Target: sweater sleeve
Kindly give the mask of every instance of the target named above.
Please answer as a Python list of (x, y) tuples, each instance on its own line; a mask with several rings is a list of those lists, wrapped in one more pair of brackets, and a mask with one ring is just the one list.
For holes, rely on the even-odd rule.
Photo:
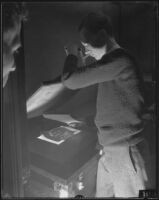
[(74, 71), (67, 72), (63, 74), (62, 79), (63, 84), (68, 88), (73, 90), (76, 89), (83, 88), (95, 84), (116, 79), (124, 72), (128, 73), (129, 69), (129, 64), (125, 58), (123, 57), (119, 58), (117, 58), (106, 63), (98, 63), (91, 65), (86, 66), (81, 68), (78, 68), (74, 67)]

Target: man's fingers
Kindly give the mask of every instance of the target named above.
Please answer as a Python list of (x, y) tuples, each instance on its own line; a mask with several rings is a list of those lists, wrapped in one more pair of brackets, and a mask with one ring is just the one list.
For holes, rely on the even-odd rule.
[(85, 52), (85, 56), (84, 54), (81, 47), (77, 47), (76, 45), (76, 48), (74, 44), (73, 49), (70, 49), (70, 47), (64, 46), (64, 49), (67, 56), (71, 53), (76, 54), (77, 56), (77, 53), (79, 57), (85, 62), (85, 59), (90, 56), (90, 51)]
[(90, 53), (90, 51), (85, 51), (85, 55), (89, 55)]

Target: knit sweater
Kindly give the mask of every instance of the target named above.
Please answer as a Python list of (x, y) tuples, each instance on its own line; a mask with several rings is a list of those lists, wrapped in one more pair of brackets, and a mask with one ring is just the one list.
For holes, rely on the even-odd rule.
[(109, 53), (104, 55), (100, 60), (93, 63), (89, 65), (82, 67), (77, 67), (77, 57), (73, 55), (69, 55), (66, 59), (63, 72), (62, 81), (67, 88), (74, 89), (72, 90), (82, 88), (96, 84), (98, 84), (97, 102), (96, 109), (95, 123), (99, 131), (98, 135), (100, 144), (104, 146), (111, 144), (119, 144), (126, 141), (130, 145), (137, 143), (142, 139), (141, 133), (143, 128), (143, 124), (142, 117), (144, 109), (144, 101), (142, 89), (142, 78), (140, 77), (139, 68), (138, 68), (134, 58), (125, 50), (121, 48), (119, 48)]

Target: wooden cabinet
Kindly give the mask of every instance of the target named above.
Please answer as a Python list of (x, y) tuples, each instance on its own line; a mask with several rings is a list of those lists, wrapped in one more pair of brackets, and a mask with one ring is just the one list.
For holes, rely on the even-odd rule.
[(37, 167), (32, 165), (31, 168), (31, 175), (30, 182), (28, 190), (28, 197), (74, 197), (78, 195), (81, 195), (85, 197), (95, 197), (96, 185), (96, 178), (99, 155), (97, 152), (91, 159), (90, 159), (80, 168), (74, 173), (69, 177), (66, 179), (60, 178), (62, 177), (57, 176)]

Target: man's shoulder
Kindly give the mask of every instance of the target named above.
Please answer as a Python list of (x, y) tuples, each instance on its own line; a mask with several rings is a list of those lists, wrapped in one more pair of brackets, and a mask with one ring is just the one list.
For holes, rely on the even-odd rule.
[(127, 50), (123, 48), (119, 47), (120, 48), (117, 48), (105, 54), (102, 58), (103, 59), (110, 58), (114, 58), (122, 56), (127, 54)]
[(123, 48), (118, 48), (114, 50), (107, 54), (105, 54), (99, 62), (99, 64), (104, 64), (115, 61), (118, 59), (121, 59), (126, 60), (133, 63), (137, 62), (135, 60), (135, 59), (131, 53), (127, 50)]

